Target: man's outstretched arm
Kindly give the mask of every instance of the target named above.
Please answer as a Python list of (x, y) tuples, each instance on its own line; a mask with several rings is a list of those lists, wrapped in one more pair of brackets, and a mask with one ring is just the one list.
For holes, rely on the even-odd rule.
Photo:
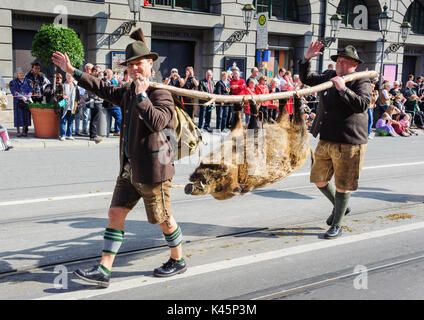
[(60, 52), (55, 52), (52, 56), (52, 60), (54, 64), (58, 66), (61, 70), (74, 76), (74, 78), (78, 81), (78, 85), (83, 88), (90, 91), (101, 98), (116, 105), (121, 106), (122, 97), (124, 90), (115, 86), (109, 85), (104, 81), (87, 73), (81, 71), (72, 66), (70, 62), (69, 58), (66, 53), (64, 54)]

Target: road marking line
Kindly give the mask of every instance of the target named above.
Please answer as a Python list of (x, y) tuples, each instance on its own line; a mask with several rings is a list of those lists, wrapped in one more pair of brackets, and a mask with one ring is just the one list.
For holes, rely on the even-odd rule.
[(339, 246), (395, 234), (424, 228), (424, 221), (411, 224), (378, 230), (356, 235), (353, 235), (331, 240), (322, 240), (307, 244), (257, 254), (203, 265), (190, 267), (184, 274), (178, 275), (171, 278), (158, 278), (143, 276), (139, 278), (117, 282), (112, 282), (110, 286), (106, 289), (96, 290), (91, 289), (51, 295), (34, 300), (72, 300), (89, 298), (93, 297), (131, 289), (139, 288), (151, 285), (200, 275), (232, 268), (239, 267), (298, 254)]
[[(96, 193), (76, 195), (55, 197), (41, 198), (37, 199), (19, 200), (12, 201), (0, 202), (0, 206), (20, 205), (24, 204), (44, 202), (50, 201), (67, 200), (85, 198), (100, 196), (109, 196), (113, 194), (112, 192), (104, 192), (100, 193)], [(411, 166), (420, 165), (424, 164), (424, 162), (414, 162), (412, 163), (407, 163), (393, 164), (374, 166), (367, 167), (363, 167), (363, 170), (388, 168), (404, 166)], [(305, 172), (303, 173), (294, 173), (286, 178), (292, 177), (309, 176), (310, 172)], [(180, 187), (183, 185), (178, 185), (176, 186)]]
[(65, 196), (53, 197), (34, 199), (22, 200), (8, 201), (4, 202), (0, 202), (0, 206), (19, 205), (31, 203), (36, 203), (50, 201), (66, 200), (92, 197), (103, 196), (108, 196), (112, 195), (112, 192), (95, 192), (97, 193), (93, 193), (76, 195)]

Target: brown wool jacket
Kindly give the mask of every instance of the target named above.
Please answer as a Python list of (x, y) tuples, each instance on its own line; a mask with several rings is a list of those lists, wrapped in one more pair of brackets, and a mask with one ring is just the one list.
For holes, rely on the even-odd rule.
[[(149, 88), (146, 92), (149, 97), (144, 101), (137, 102), (137, 98), (135, 94), (135, 87), (133, 83), (129, 83), (121, 87), (112, 86), (103, 81), (84, 72), (81, 76), (75, 75), (79, 86), (93, 93), (103, 99), (113, 104), (121, 107), (122, 112), (122, 116), (120, 142), (120, 174), (122, 174), (124, 164), (126, 160), (124, 145), (124, 139), (129, 125), (128, 146), (128, 151), (134, 182), (138, 182), (147, 184), (151, 184), (165, 181), (172, 178), (175, 173), (174, 165), (172, 161), (172, 152), (170, 144), (167, 138), (166, 131), (170, 129), (173, 130), (175, 121), (174, 116), (174, 104), (173, 99), (169, 91), (162, 89)], [(131, 108), (131, 104), (133, 106), (131, 122), (129, 122)]]
[[(310, 132), (315, 137), (320, 133), (320, 139), (335, 142), (351, 144), (366, 144), (368, 141), (368, 116), (367, 111), (370, 104), (372, 92), (370, 79), (366, 78), (359, 79), (346, 83), (347, 93), (340, 92), (334, 87), (319, 93), (320, 97), (316, 117), (313, 122)], [(315, 86), (329, 80), (337, 75), (335, 71), (330, 71), (321, 75), (310, 73), (310, 61), (302, 59), (299, 64), (299, 76), (302, 83), (311, 86)]]

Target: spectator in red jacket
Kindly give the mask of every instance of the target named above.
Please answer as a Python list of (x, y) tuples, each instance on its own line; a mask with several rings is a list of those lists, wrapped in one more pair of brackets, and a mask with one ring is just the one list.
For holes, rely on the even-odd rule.
[(230, 82), (231, 94), (234, 95), (238, 95), (243, 94), (243, 93), (247, 86), (245, 80), (240, 78), (240, 74), (239, 70), (234, 70), (233, 72), (233, 76)]
[[(266, 82), (266, 78), (265, 76), (261, 76), (259, 79), (259, 84), (256, 86), (255, 93), (259, 95), (262, 94), (269, 94), (269, 90), (267, 85)], [(262, 116), (260, 116), (260, 120), (267, 121), (268, 121), (268, 106), (270, 103), (270, 101), (265, 101), (261, 103), (261, 106), (259, 111), (262, 112)]]
[[(230, 82), (231, 95), (243, 95), (245, 90), (247, 86), (245, 80), (240, 78), (240, 74), (239, 70), (237, 67), (233, 68), (232, 69), (232, 78)], [(234, 106), (232, 106), (228, 116), (227, 125), (228, 128), (230, 128), (233, 120)]]
[[(271, 122), (272, 122), (273, 119), (275, 121), (277, 118), (277, 112), (279, 105), (279, 100), (277, 99), (275, 100), (273, 100), (269, 101), (268, 110), (268, 121)], [(269, 93), (276, 93), (280, 92), (279, 88), (278, 87), (279, 82), (278, 79), (274, 78), (271, 82), (269, 89)]]
[[(248, 80), (246, 89), (245, 89), (243, 94), (246, 95), (255, 95), (255, 88), (256, 82), (254, 78), (249, 78)], [(250, 106), (249, 102), (245, 102), (244, 106), (243, 104), (244, 121), (246, 125), (248, 125), (250, 118), (250, 114), (251, 114), (250, 110)]]

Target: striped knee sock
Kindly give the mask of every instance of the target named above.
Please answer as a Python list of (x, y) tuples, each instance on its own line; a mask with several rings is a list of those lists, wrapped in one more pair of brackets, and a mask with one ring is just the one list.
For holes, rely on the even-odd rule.
[(106, 228), (104, 235), (104, 247), (103, 252), (116, 255), (118, 252), (121, 245), (123, 241), (124, 235), (124, 231), (119, 230), (115, 229)]
[(100, 273), (104, 274), (106, 276), (111, 274), (111, 271), (105, 267), (101, 264), (98, 265), (98, 271), (99, 269)]
[(170, 234), (164, 234), (165, 238), (166, 241), (169, 247), (172, 248), (176, 247), (181, 244), (183, 238), (182, 236), (182, 232), (180, 226), (178, 225), (176, 230)]

